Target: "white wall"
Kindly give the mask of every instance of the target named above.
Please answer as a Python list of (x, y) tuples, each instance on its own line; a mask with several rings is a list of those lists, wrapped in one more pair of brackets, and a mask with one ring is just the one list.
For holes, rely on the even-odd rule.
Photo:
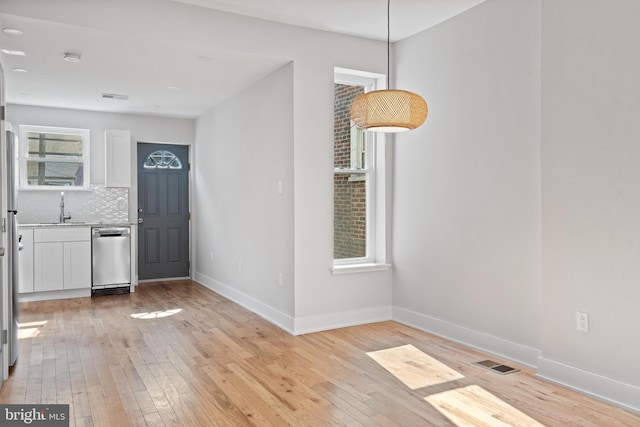
[[(635, 19), (640, 13), (640, 3), (631, 0), (601, 1), (553, 0), (522, 2), (491, 0), (422, 34), (397, 44), (397, 85), (425, 95), (431, 110), (426, 126), (412, 133), (396, 137), (394, 173), (394, 318), (537, 367), (539, 376), (640, 411), (640, 379), (638, 327), (635, 319), (640, 297), (640, 200), (640, 146), (637, 142), (640, 101), (640, 61), (635, 44), (640, 35)], [(590, 332), (576, 331), (577, 310), (590, 314)]]
[[(333, 259), (333, 64), (346, 68), (371, 70), (335, 56), (335, 52), (346, 53), (337, 50), (317, 58), (314, 62), (295, 63), (294, 93), (298, 95), (294, 101), (296, 138), (294, 149), (295, 181), (295, 210), (296, 304), (296, 332), (301, 333), (333, 327), (390, 319), (391, 283), (391, 271), (383, 271), (333, 276), (330, 270)], [(360, 52), (355, 59), (361, 59), (366, 55)]]
[[(289, 64), (198, 118), (196, 122), (194, 216), (197, 231), (195, 246), (195, 277), (198, 281), (252, 309), (259, 311), (275, 323), (289, 330), (293, 330), (294, 302), (294, 281), (293, 118), (293, 65)], [(283, 273), (283, 286), (279, 285), (279, 273)], [(282, 194), (278, 193), (278, 182), (282, 183)], [(238, 263), (242, 261), (242, 271), (239, 271)]]
[[(543, 2), (542, 108), (543, 248), (543, 303), (541, 375), (608, 397), (640, 410), (640, 323), (637, 318), (640, 305), (640, 132), (640, 56), (638, 52), (640, 3), (634, 0), (596, 1), (563, 0)], [(577, 310), (589, 312), (590, 332), (576, 332), (576, 314)]]
[(10, 104), (7, 108), (7, 119), (17, 131), (19, 125), (34, 125), (90, 129), (90, 176), (91, 184), (105, 184), (105, 149), (104, 130), (109, 129), (131, 130), (132, 146), (132, 186), (129, 191), (129, 219), (135, 221), (137, 217), (136, 209), (137, 205), (137, 170), (135, 161), (137, 156), (136, 142), (168, 142), (180, 144), (192, 144), (194, 140), (194, 120), (125, 114), (119, 114), (67, 109), (40, 107)]
[(335, 66), (379, 73), (385, 73), (385, 43), (256, 19), (170, 1), (146, 0), (114, 0), (107, 2), (73, 3), (73, 13), (58, 3), (54, 5), (48, 0), (17, 1), (9, 0), (3, 2), (3, 11), (9, 14), (53, 21), (69, 25), (85, 26), (106, 32), (121, 31), (158, 41), (201, 46), (205, 49), (219, 49), (275, 58), (294, 63), (293, 115), (294, 211), (295, 248), (294, 253), (295, 312), (297, 332), (390, 318), (391, 272), (382, 272), (333, 276), (329, 270), (332, 263), (333, 197), (333, 74)]
[(430, 109), (426, 124), (414, 132), (398, 135), (395, 142), (393, 231), (393, 291), (394, 319), (483, 348), (530, 365), (536, 365), (540, 340), (541, 295), (540, 248), (540, 69), (540, 1), (517, 2), (506, 0), (490, 0), (432, 29), (398, 43), (395, 50), (397, 87), (414, 91), (425, 97)]

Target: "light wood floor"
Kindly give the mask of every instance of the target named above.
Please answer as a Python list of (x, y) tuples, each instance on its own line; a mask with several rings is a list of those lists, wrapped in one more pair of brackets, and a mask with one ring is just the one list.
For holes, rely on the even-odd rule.
[(132, 425), (227, 426), (335, 426), (464, 426), (536, 425), (557, 426), (640, 426), (640, 416), (536, 379), (528, 369), (503, 376), (471, 364), (489, 356), (392, 322), (387, 322), (293, 337), (235, 304), (191, 281), (142, 284), (135, 294), (21, 304), (21, 351), (18, 363), (0, 391), (0, 403), (70, 403), (71, 425), (120, 426)]

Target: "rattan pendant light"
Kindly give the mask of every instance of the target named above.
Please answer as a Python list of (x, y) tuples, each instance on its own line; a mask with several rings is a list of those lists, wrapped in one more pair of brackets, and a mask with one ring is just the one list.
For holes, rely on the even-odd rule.
[[(353, 102), (350, 108), (350, 115), (356, 126), (371, 131), (395, 133), (412, 130), (420, 126), (425, 122), (428, 112), (427, 104), (421, 96), (409, 91), (393, 89), (369, 91), (357, 97)], [(388, 0), (387, 9), (387, 87), (389, 87), (390, 63), (390, 0)]]

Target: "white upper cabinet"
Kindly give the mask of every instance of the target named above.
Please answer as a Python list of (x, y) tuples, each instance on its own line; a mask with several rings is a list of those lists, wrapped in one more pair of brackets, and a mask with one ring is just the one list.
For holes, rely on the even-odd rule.
[(109, 129), (105, 131), (105, 146), (106, 172), (105, 183), (106, 187), (131, 187), (131, 132), (127, 130), (111, 130)]

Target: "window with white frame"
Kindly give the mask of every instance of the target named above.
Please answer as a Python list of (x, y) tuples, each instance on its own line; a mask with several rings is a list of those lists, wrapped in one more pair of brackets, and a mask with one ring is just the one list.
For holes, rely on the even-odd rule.
[(90, 133), (88, 129), (63, 128), (42, 126), (21, 125), (19, 138), (20, 144), (20, 185), (22, 189), (47, 189), (60, 187), (84, 189), (89, 187), (89, 139)]
[(384, 226), (385, 210), (385, 202), (384, 179), (381, 179), (380, 173), (384, 174), (384, 145), (384, 135), (380, 135), (357, 128), (350, 119), (349, 109), (352, 102), (358, 95), (376, 89), (382, 76), (336, 68), (334, 80), (334, 242), (333, 249), (334, 267), (384, 263), (385, 253), (385, 230)]

